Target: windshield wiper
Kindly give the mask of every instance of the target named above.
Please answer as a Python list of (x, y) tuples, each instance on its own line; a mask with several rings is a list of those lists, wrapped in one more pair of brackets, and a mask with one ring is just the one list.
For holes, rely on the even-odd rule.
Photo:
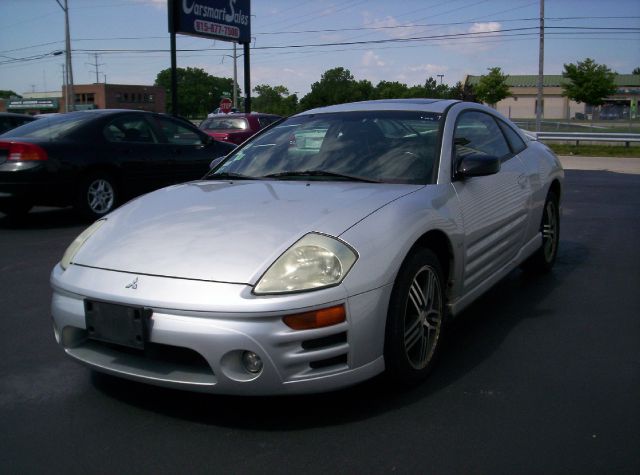
[(361, 182), (374, 183), (380, 183), (380, 181), (368, 178), (343, 174), (321, 170), (303, 170), (299, 171), (285, 171), (266, 175), (262, 178), (276, 178), (299, 177), (329, 177)]
[(206, 175), (204, 178), (208, 180), (223, 179), (248, 180), (259, 180), (259, 177), (250, 176), (232, 172), (224, 172), (222, 173), (215, 173)]

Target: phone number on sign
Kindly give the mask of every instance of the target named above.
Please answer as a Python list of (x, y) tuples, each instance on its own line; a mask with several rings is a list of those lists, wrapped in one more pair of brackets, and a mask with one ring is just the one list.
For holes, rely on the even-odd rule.
[(204, 33), (221, 36), (232, 38), (239, 38), (240, 34), (239, 28), (232, 26), (220, 24), (215, 23), (201, 20), (196, 20), (194, 23), (194, 30), (200, 33)]

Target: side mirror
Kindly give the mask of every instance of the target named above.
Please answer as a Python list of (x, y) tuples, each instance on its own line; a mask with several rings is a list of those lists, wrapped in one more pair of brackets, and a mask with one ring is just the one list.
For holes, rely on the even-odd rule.
[(473, 153), (462, 157), (458, 163), (457, 170), (457, 176), (462, 178), (491, 175), (500, 172), (501, 160), (499, 157), (483, 154)]
[(226, 157), (227, 156), (221, 156), (212, 160), (209, 165), (209, 169), (212, 170), (222, 162)]

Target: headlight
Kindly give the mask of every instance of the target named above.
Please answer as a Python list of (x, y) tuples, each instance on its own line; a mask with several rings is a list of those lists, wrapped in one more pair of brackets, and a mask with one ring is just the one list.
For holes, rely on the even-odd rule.
[(339, 240), (325, 235), (310, 233), (299, 240), (275, 261), (258, 282), (254, 290), (254, 294), (273, 294), (295, 292), (318, 289), (339, 284), (344, 278), (354, 264), (358, 257), (355, 251)]
[(61, 267), (65, 270), (67, 269), (75, 255), (82, 246), (91, 235), (93, 235), (106, 220), (107, 219), (102, 219), (95, 222), (81, 233), (69, 246), (65, 252), (60, 262)]

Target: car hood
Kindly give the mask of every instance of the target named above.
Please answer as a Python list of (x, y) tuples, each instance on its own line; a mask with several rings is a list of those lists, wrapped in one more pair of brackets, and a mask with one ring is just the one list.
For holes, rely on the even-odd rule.
[(337, 236), (379, 208), (422, 187), (413, 185), (377, 184), (342, 182), (269, 181), (199, 181), (165, 188), (136, 199), (109, 215), (106, 222), (82, 247), (73, 260), (75, 264), (125, 272), (222, 282), (254, 284), (273, 261), (302, 236), (312, 231)]

